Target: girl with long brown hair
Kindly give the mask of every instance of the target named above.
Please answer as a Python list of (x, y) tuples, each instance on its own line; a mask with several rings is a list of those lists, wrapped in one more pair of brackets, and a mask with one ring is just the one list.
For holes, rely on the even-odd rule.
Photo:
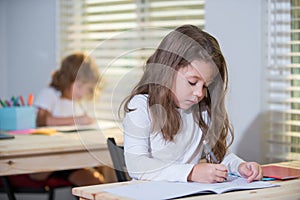
[[(123, 102), (125, 117), (123, 121), (124, 131), (124, 153), (128, 172), (131, 177), (135, 179), (179, 181), (214, 182), (222, 182), (227, 179), (228, 173), (233, 173), (247, 178), (249, 182), (263, 178), (260, 165), (255, 162), (245, 162), (227, 149), (233, 141), (233, 131), (229, 123), (225, 105), (225, 98), (228, 82), (227, 66), (217, 41), (213, 36), (192, 25), (183, 25), (170, 32), (162, 41), (152, 56), (147, 60), (142, 77), (129, 96)], [(207, 153), (207, 162), (200, 162), (203, 149), (203, 142), (213, 150)], [(215, 155), (213, 160), (211, 155)]]

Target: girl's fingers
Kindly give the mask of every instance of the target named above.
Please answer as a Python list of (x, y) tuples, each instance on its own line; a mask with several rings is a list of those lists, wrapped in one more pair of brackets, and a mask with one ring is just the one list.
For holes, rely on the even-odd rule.
[(228, 173), (227, 169), (225, 165), (218, 165), (217, 164), (216, 169), (215, 176), (216, 174), (215, 181), (218, 182), (222, 182), (226, 181), (227, 176), (228, 178)]
[(195, 165), (188, 178), (188, 180), (200, 182), (212, 183), (219, 182), (223, 182), (227, 179), (228, 175), (228, 171), (225, 165), (221, 164), (199, 163), (201, 164), (199, 164)]
[(215, 180), (215, 182), (222, 182), (226, 181), (226, 178), (222, 177), (216, 177)]
[(253, 181), (253, 179), (254, 181), (257, 174), (255, 173), (254, 173), (249, 177), (247, 178), (247, 182), (249, 182), (249, 183)]
[(263, 176), (263, 173), (261, 167), (258, 167), (257, 173), (258, 172), (255, 178), (253, 179), (256, 180), (261, 180)]
[(252, 175), (248, 177), (247, 181), (250, 182), (254, 181), (255, 180), (260, 180), (262, 177), (262, 170), (260, 166), (253, 166), (251, 167), (252, 171)]

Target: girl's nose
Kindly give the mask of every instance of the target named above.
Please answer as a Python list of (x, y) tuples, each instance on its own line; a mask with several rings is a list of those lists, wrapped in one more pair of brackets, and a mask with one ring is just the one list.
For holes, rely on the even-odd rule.
[(203, 88), (202, 87), (200, 88), (196, 87), (198, 88), (195, 88), (194, 92), (193, 90), (193, 95), (198, 97), (198, 98), (202, 97), (203, 93)]

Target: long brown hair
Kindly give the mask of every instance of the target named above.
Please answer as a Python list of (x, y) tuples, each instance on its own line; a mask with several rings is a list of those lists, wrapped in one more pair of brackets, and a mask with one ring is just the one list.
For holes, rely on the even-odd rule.
[[(215, 68), (216, 74), (213, 81), (208, 87), (206, 96), (197, 104), (192, 107), (192, 111), (196, 122), (202, 130), (204, 138), (208, 139), (209, 145), (213, 147), (213, 151), (219, 161), (222, 161), (226, 153), (228, 147), (233, 142), (233, 132), (229, 122), (225, 106), (225, 96), (227, 89), (228, 81), (227, 66), (217, 41), (213, 36), (193, 25), (183, 25), (170, 32), (162, 41), (152, 56), (149, 57), (144, 68), (144, 74), (129, 96), (123, 101), (124, 111), (129, 112), (135, 110), (128, 107), (129, 102), (135, 95), (142, 94), (147, 94), (151, 117), (153, 131), (160, 129), (164, 139), (171, 142), (180, 129), (182, 121), (175, 102), (171, 89), (176, 77), (176, 73), (180, 68), (188, 66), (194, 60), (198, 60), (208, 62)], [(203, 118), (202, 113), (206, 111), (210, 117), (208, 121)], [(231, 140), (228, 146), (226, 141), (229, 132), (231, 135)]]
[[(52, 75), (52, 79), (50, 85), (50, 86), (63, 93), (74, 83), (76, 79), (82, 82), (83, 83), (93, 83), (95, 86), (97, 82), (98, 82), (100, 78), (100, 74), (99, 73), (98, 68), (94, 60), (86, 54), (84, 53), (78, 52), (70, 55), (66, 57), (62, 60), (60, 68), (53, 73)], [(90, 91), (89, 98), (93, 94), (94, 90)]]

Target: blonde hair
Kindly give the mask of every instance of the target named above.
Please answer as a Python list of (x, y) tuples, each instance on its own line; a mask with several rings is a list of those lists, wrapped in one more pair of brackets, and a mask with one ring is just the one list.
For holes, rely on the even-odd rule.
[[(72, 84), (77, 80), (83, 83), (92, 83), (94, 86), (100, 79), (100, 74), (97, 66), (94, 60), (90, 57), (84, 53), (77, 52), (66, 57), (62, 60), (60, 68), (53, 73), (52, 76), (52, 80), (50, 84), (50, 86), (54, 88), (62, 93), (66, 90), (69, 89)], [(91, 96), (93, 94), (94, 90), (87, 95)]]

